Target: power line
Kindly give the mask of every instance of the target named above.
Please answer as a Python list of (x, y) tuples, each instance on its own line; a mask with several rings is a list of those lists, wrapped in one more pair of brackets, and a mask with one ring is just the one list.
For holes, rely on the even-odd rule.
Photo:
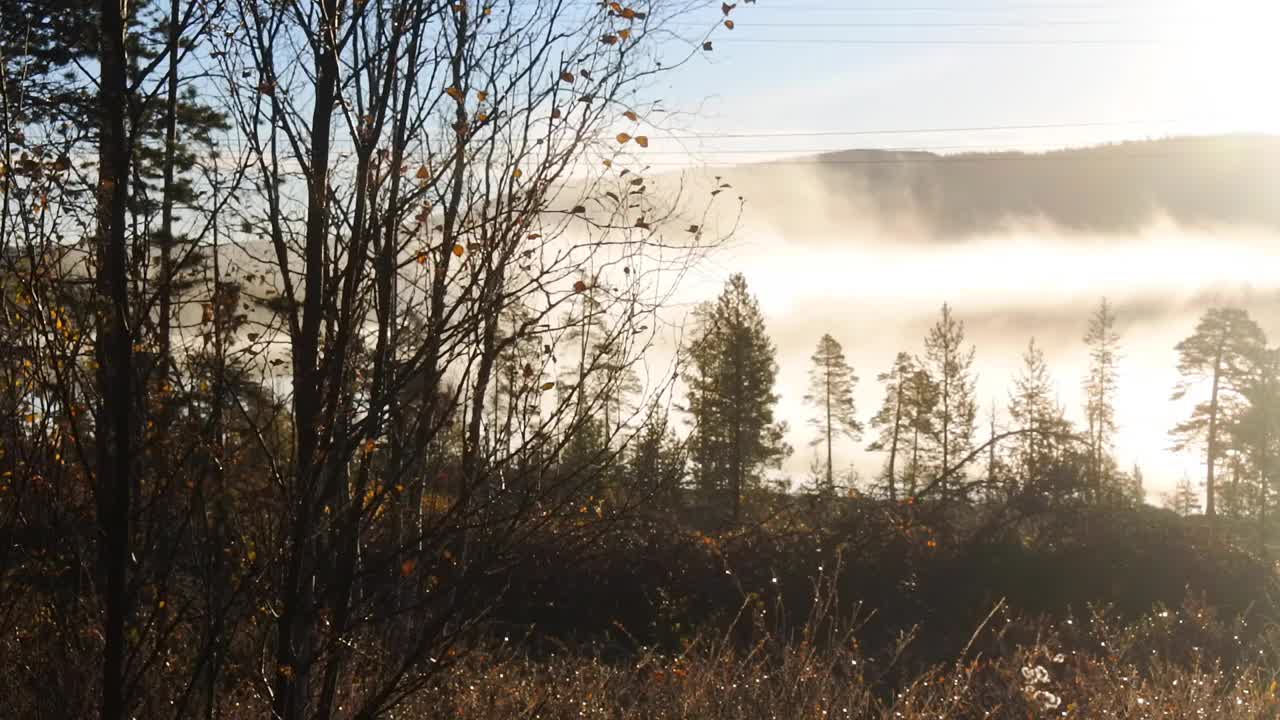
[(949, 6), (862, 6), (855, 5), (837, 6), (791, 5), (754, 5), (746, 11), (752, 13), (763, 11), (814, 12), (874, 12), (879, 13), (902, 12), (931, 12), (954, 13), (1051, 11), (1110, 10), (1143, 10), (1147, 8), (1118, 8), (1111, 3), (1044, 4), (1010, 3), (1002, 5), (972, 6), (961, 7)]
[[(1095, 154), (1096, 147), (1086, 147), (1073, 154), (1071, 150), (1057, 150), (1042, 152), (997, 151), (968, 153), (952, 155), (930, 155), (922, 157), (848, 158), (825, 158), (820, 155), (797, 159), (766, 160), (751, 164), (747, 167), (781, 166), (832, 166), (899, 165), (1001, 162), (1019, 161), (1028, 162), (1069, 159), (1079, 161), (1097, 162), (1101, 161), (1166, 159), (1191, 156), (1220, 155), (1224, 148), (1209, 148), (1189, 150), (1137, 153), (1109, 154)], [(720, 168), (744, 165), (733, 163), (683, 163), (669, 161), (645, 164), (654, 167)], [(865, 151), (860, 150), (838, 151), (822, 154), (832, 154), (842, 152), (894, 152), (890, 150), (879, 151), (870, 149)], [(1255, 155), (1259, 152), (1253, 148), (1237, 148)]]
[(1115, 121), (1113, 122), (1087, 122), (975, 126), (953, 127), (934, 127), (899, 129), (874, 129), (762, 132), (712, 132), (697, 134), (683, 134), (663, 135), (664, 138), (679, 140), (742, 138), (824, 137), (847, 136), (900, 135), (1026, 130), (1067, 129), (1167, 124), (1172, 121)]
[[(1134, 23), (1111, 20), (1028, 21), (974, 22), (801, 22), (758, 22), (754, 20), (743, 20), (735, 29), (770, 28), (1016, 28), (1061, 27), (1112, 26), (1131, 25)], [(670, 25), (706, 28), (709, 23), (677, 22)]]
[(1090, 40), (1068, 39), (1002, 40), (947, 40), (883, 39), (822, 39), (738, 38), (721, 38), (715, 41), (730, 44), (748, 43), (753, 44), (794, 44), (817, 45), (866, 45), (883, 46), (887, 45), (922, 46), (1010, 47), (1065, 46), (1134, 46), (1163, 44), (1164, 41), (1153, 39), (1106, 39)]
[[(837, 148), (802, 148), (786, 149), (754, 148), (738, 149), (658, 150), (647, 150), (644, 155), (691, 155), (696, 156), (709, 155), (766, 154), (785, 154), (789, 155), (845, 152), (852, 149), (845, 147)], [(997, 147), (992, 144), (928, 145), (910, 146), (856, 148), (860, 150), (876, 152), (928, 152), (948, 150), (966, 150), (1000, 152), (1006, 150), (1044, 147), (1044, 143), (1023, 142), (1025, 143), (1001, 144)]]

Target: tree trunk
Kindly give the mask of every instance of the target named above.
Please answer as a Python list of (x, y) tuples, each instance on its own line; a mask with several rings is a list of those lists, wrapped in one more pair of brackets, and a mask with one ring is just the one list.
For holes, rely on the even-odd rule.
[(1215, 466), (1217, 451), (1217, 437), (1218, 399), (1224, 339), (1220, 344), (1215, 360), (1211, 395), (1207, 447), (1206, 496), (1206, 506), (1205, 513), (1212, 523), (1215, 516)]
[(825, 376), (826, 406), (826, 433), (827, 455), (827, 484), (828, 490), (834, 490), (832, 448), (832, 430), (831, 387), (831, 375), (830, 358), (826, 360)]
[(298, 720), (305, 715), (309, 680), (308, 636), (306, 618), (312, 611), (310, 574), (313, 570), (313, 495), (319, 480), (316, 475), (322, 401), (321, 375), (318, 360), (324, 299), (325, 253), (329, 216), (328, 181), (330, 162), (330, 124), (335, 104), (338, 68), (335, 48), (329, 47), (330, 38), (337, 38), (337, 0), (323, 0), (314, 58), (316, 68), (315, 93), (311, 125), (310, 172), (307, 182), (309, 200), (304, 242), (304, 294), (301, 327), (293, 342), (294, 375), (295, 453), (294, 496), (280, 617), (277, 624), (273, 714), (280, 720)]
[(162, 378), (167, 378), (172, 365), (171, 342), (173, 264), (172, 260), (173, 246), (174, 172), (177, 139), (176, 134), (176, 124), (178, 89), (178, 40), (180, 16), (180, 0), (171, 0), (167, 44), (169, 67), (165, 113), (165, 138), (160, 238), (159, 317), (159, 367)]
[(99, 150), (100, 175), (97, 196), (97, 289), (100, 305), (95, 353), (98, 366), (97, 378), (102, 404), (96, 422), (97, 473), (95, 490), (100, 538), (99, 561), (106, 577), (102, 712), (103, 720), (122, 720), (128, 715), (125, 672), (128, 653), (126, 623), (129, 610), (128, 577), (131, 493), (132, 390), (134, 386), (132, 348), (128, 318), (127, 255), (125, 232), (132, 145), (125, 129), (127, 94), (124, 17), (118, 0), (100, 1), (100, 112), (101, 130)]
[(901, 423), (902, 397), (902, 379), (899, 377), (896, 395), (894, 423), (888, 465), (888, 483), (890, 501), (896, 501), (896, 461)]

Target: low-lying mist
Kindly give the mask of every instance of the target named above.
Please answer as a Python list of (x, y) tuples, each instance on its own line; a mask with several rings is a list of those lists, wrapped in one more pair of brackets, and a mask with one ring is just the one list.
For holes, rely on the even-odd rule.
[[(1104, 295), (1115, 307), (1124, 350), (1118, 412), (1117, 462), (1142, 465), (1152, 501), (1185, 473), (1201, 473), (1197, 457), (1171, 453), (1167, 432), (1188, 409), (1169, 400), (1177, 375), (1174, 345), (1191, 332), (1200, 313), (1215, 305), (1239, 305), (1252, 313), (1273, 342), (1280, 341), (1280, 207), (1272, 195), (1277, 139), (1231, 137), (1135, 143), (1033, 156), (992, 155), (952, 157), (867, 151), (818, 156), (810, 162), (768, 163), (687, 174), (683, 180), (690, 197), (715, 189), (744, 198), (740, 219), (721, 212), (715, 222), (740, 222), (733, 241), (710, 258), (688, 282), (682, 295), (690, 301), (712, 298), (730, 271), (744, 272), (766, 315), (781, 365), (779, 417), (791, 423), (790, 441), (797, 450), (783, 468), (794, 478), (803, 477), (812, 457), (804, 396), (810, 355), (820, 335), (829, 332), (839, 340), (861, 379), (855, 393), (860, 419), (872, 416), (883, 398), (875, 376), (887, 369), (897, 351), (922, 352), (922, 340), (944, 302), (950, 303), (976, 346), (981, 435), (985, 437), (993, 404), (998, 426), (1005, 421), (1009, 385), (1031, 336), (1047, 355), (1068, 417), (1080, 421), (1086, 357), (1082, 340), (1089, 315)], [(864, 480), (880, 470), (881, 457), (862, 451), (865, 441), (841, 443), (839, 463), (854, 467)]]

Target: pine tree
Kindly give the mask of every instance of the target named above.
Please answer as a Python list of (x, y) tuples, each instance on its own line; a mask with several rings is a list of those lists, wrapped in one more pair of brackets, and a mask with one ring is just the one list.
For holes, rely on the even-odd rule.
[(696, 315), (697, 333), (687, 349), (688, 361), (684, 375), (688, 390), (688, 410), (693, 417), (694, 428), (691, 439), (691, 454), (703, 490), (728, 494), (734, 522), (740, 519), (743, 492), (760, 482), (762, 468), (777, 464), (789, 451), (782, 439), (783, 428), (775, 424), (773, 413), (778, 397), (773, 388), (777, 374), (776, 351), (766, 332), (764, 320), (757, 303), (748, 291), (744, 275), (731, 276), (718, 300), (702, 305)]
[(812, 358), (809, 393), (805, 396), (805, 400), (816, 407), (819, 413), (810, 420), (818, 434), (811, 444), (816, 446), (825, 443), (825, 457), (826, 461), (825, 482), (829, 489), (834, 487), (833, 460), (833, 440), (837, 435), (856, 440), (861, 434), (862, 426), (856, 418), (854, 401), (852, 393), (858, 379), (845, 357), (840, 343), (828, 334), (823, 334)]
[(1096, 501), (1109, 481), (1107, 468), (1114, 465), (1108, 461), (1112, 453), (1116, 428), (1114, 405), (1118, 381), (1118, 365), (1120, 358), (1120, 337), (1115, 328), (1116, 320), (1108, 299), (1104, 297), (1090, 319), (1084, 341), (1088, 349), (1090, 360), (1088, 372), (1084, 381), (1086, 426), (1088, 434), (1089, 464), (1088, 475), (1089, 491)]
[(1194, 333), (1176, 346), (1179, 357), (1178, 369), (1183, 376), (1172, 395), (1174, 400), (1181, 400), (1195, 387), (1209, 383), (1209, 398), (1196, 405), (1190, 418), (1178, 424), (1172, 431), (1176, 449), (1181, 450), (1203, 441), (1206, 449), (1206, 491), (1205, 514), (1212, 519), (1216, 513), (1215, 497), (1218, 493), (1215, 472), (1223, 454), (1219, 446), (1223, 430), (1237, 418), (1246, 404), (1244, 396), (1251, 372), (1251, 363), (1258, 358), (1265, 343), (1265, 338), (1260, 328), (1243, 309), (1231, 308), (1212, 308), (1203, 315)]
[(934, 450), (930, 445), (930, 438), (935, 436), (934, 413), (940, 398), (938, 387), (926, 370), (918, 367), (907, 379), (906, 401), (909, 408), (911, 422), (910, 457), (907, 472), (904, 477), (907, 491), (911, 497), (916, 496), (925, 472), (934, 459)]
[(878, 438), (866, 447), (869, 451), (889, 453), (882, 477), (888, 497), (892, 500), (897, 500), (900, 474), (904, 480), (914, 469), (914, 463), (909, 463), (906, 472), (900, 470), (899, 457), (905, 454), (908, 461), (916, 457), (922, 421), (926, 421), (931, 410), (930, 392), (919, 392), (917, 376), (927, 382), (927, 376), (920, 371), (913, 358), (907, 353), (899, 351), (891, 368), (876, 378), (884, 387), (885, 394), (881, 407), (871, 421), (871, 427), (879, 431)]
[(933, 406), (931, 436), (940, 463), (936, 475), (940, 482), (939, 490), (945, 495), (949, 490), (953, 478), (947, 474), (963, 476), (963, 468), (955, 466), (972, 451), (977, 410), (974, 394), (976, 382), (972, 372), (975, 350), (973, 346), (965, 349), (965, 335), (963, 322), (955, 319), (948, 304), (944, 304), (938, 321), (931, 329), (925, 340), (925, 357), (920, 363), (927, 371), (937, 391), (937, 403)]
[(1242, 391), (1245, 407), (1227, 429), (1227, 435), (1234, 459), (1233, 465), (1236, 500), (1242, 505), (1240, 514), (1250, 516), (1257, 521), (1259, 547), (1265, 545), (1266, 529), (1273, 490), (1280, 481), (1280, 349), (1261, 349), (1252, 365), (1250, 374)]

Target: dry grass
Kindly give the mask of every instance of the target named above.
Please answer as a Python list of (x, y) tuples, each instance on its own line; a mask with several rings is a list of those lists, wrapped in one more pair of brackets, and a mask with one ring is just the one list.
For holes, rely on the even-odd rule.
[(749, 599), (738, 623), (752, 626), (760, 639), (744, 646), (736, 629), (723, 636), (704, 635), (676, 656), (641, 649), (625, 662), (607, 662), (593, 655), (564, 651), (537, 660), (510, 655), (505, 659), (477, 656), (457, 668), (431, 698), (395, 712), (395, 717), (520, 718), (752, 719), (827, 720), (834, 718), (876, 718), (904, 720), (980, 718), (1257, 719), (1280, 717), (1274, 643), (1267, 632), (1254, 632), (1254, 642), (1240, 640), (1241, 623), (1222, 623), (1192, 602), (1177, 610), (1158, 610), (1135, 623), (1120, 624), (1101, 611), (1054, 626), (1025, 622), (999, 605), (982, 623), (956, 661), (910, 672), (903, 667), (913, 638), (908, 633), (882, 657), (866, 657), (857, 644), (859, 623), (837, 623), (829, 616), (835, 602), (821, 602), (797, 634), (785, 639), (776, 633), (762, 633), (766, 612)]

